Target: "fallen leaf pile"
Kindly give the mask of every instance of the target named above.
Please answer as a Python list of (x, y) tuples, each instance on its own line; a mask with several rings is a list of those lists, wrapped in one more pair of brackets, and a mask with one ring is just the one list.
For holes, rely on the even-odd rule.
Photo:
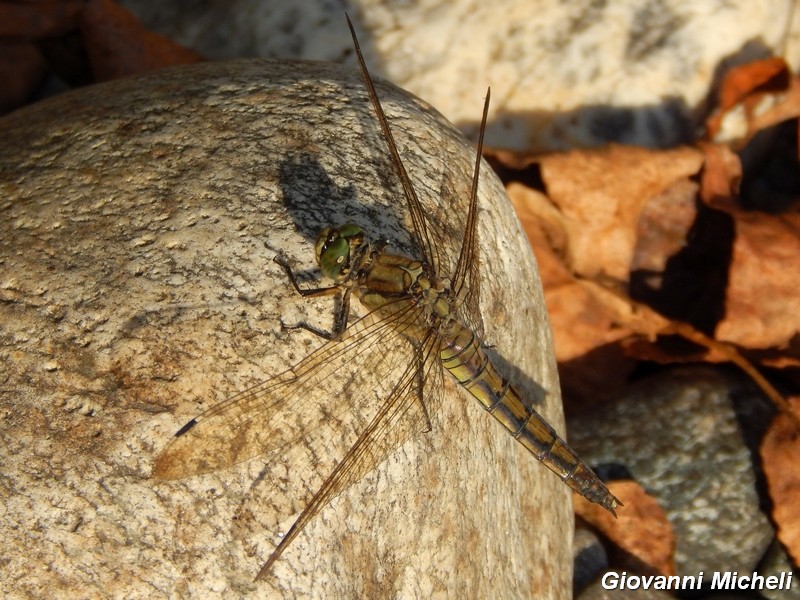
[[(568, 409), (577, 410), (619, 391), (642, 362), (663, 364), (692, 362), (733, 363), (746, 372), (781, 409), (760, 449), (780, 538), (796, 562), (800, 557), (800, 399), (784, 398), (770, 381), (779, 381), (785, 389), (796, 389), (800, 379), (800, 188), (797, 140), (800, 85), (780, 59), (769, 59), (733, 69), (721, 83), (718, 106), (706, 123), (706, 138), (694, 146), (661, 151), (618, 146), (531, 157), (499, 151), (491, 154), (537, 256), (553, 328), (562, 384)], [(670, 543), (641, 547), (641, 536), (652, 539), (653, 528), (668, 528), (665, 514), (643, 509), (643, 492), (635, 498), (613, 488), (625, 504), (616, 530), (598, 513), (576, 497), (576, 511), (602, 531), (621, 549), (661, 574), (672, 573)]]
[(110, 0), (45, 0), (34, 2), (0, 2), (0, 80), (5, 83), (0, 88), (0, 116), (36, 98), (52, 74), (71, 87), (145, 72), (168, 66), (202, 61), (202, 56), (146, 29), (131, 13)]

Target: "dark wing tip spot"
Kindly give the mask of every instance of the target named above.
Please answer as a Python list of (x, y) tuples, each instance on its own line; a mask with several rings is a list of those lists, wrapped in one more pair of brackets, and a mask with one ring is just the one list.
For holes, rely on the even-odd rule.
[(196, 418), (193, 418), (182, 427), (176, 432), (174, 437), (179, 437), (183, 435), (187, 432), (197, 424)]

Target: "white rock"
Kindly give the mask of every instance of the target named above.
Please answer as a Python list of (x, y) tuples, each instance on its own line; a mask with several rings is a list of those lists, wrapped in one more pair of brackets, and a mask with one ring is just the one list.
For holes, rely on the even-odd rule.
[[(333, 302), (299, 299), (272, 258), (282, 250), (301, 268), (313, 269), (313, 237), (324, 224), (353, 221), (407, 251), (405, 204), (358, 74), (350, 69), (307, 63), (244, 61), (203, 64), (77, 90), (3, 118), (0, 146), (0, 333), (3, 370), (0, 415), (4, 501), (0, 537), (0, 590), (38, 597), (57, 589), (79, 596), (273, 597), (512, 597), (567, 598), (570, 587), (572, 517), (567, 487), (533, 459), (462, 391), (451, 386), (432, 433), (419, 435), (324, 510), (287, 550), (266, 583), (251, 580), (301, 506), (284, 490), (297, 465), (256, 460), (216, 473), (174, 482), (152, 480), (153, 460), (179, 426), (216, 402), (297, 362), (321, 342), (310, 334), (282, 331), (279, 323), (300, 317), (329, 328)], [(542, 402), (542, 411), (563, 431), (550, 333), (533, 258), (498, 180), (486, 168), (480, 184), (481, 294), (487, 343), (519, 370), (516, 380)], [(378, 86), (407, 167), (430, 216), (454, 225), (437, 240), (441, 248), (458, 247), (475, 151), (437, 114), (392, 86)]]
[[(724, 67), (773, 54), (785, 57), (795, 70), (800, 66), (800, 46), (797, 42), (800, 20), (792, 17), (792, 3), (769, 0), (734, 0), (726, 3), (640, 0), (565, 2), (554, 0), (503, 0), (494, 3), (424, 1), (411, 3), (378, 2), (370, 0), (348, 8), (358, 30), (369, 63), (375, 65), (375, 71), (431, 103), (474, 139), (480, 119), (474, 110), (487, 86), (492, 86), (494, 100), (487, 140), (492, 146), (529, 151), (545, 151), (615, 142), (664, 147), (692, 139), (705, 116), (705, 102)], [(354, 62), (341, 6), (313, 0), (285, 3), (238, 0), (226, 3), (224, 11), (214, 7), (187, 12), (183, 6), (127, 0), (127, 4), (148, 23), (181, 42), (214, 57), (255, 56), (307, 58)]]

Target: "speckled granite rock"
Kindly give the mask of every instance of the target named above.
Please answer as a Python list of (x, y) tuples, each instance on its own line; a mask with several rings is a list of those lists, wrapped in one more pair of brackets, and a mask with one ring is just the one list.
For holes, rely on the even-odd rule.
[[(272, 258), (282, 250), (300, 271), (314, 268), (313, 241), (322, 226), (354, 221), (399, 250), (407, 249), (405, 205), (358, 72), (333, 65), (241, 61), (196, 65), (67, 93), (1, 119), (0, 149), (0, 473), (0, 595), (36, 597), (213, 597), (428, 598), (444, 592), (459, 597), (570, 597), (572, 518), (567, 487), (528, 456), (476, 403), (454, 388), (430, 435), (419, 435), (325, 509), (288, 549), (266, 582), (254, 585), (251, 580), (297, 511), (295, 476), (314, 482), (313, 471), (260, 458), (216, 473), (170, 483), (151, 479), (153, 458), (182, 424), (218, 401), (288, 367), (321, 344), (311, 333), (282, 330), (281, 323), (303, 319), (329, 327), (333, 301), (299, 299)], [(544, 413), (563, 429), (550, 334), (532, 254), (498, 180), (486, 169), (481, 180), (482, 300), (487, 340), (541, 387)], [(475, 150), (433, 110), (391, 85), (378, 85), (407, 169), (431, 218), (447, 220), (437, 247), (445, 252), (459, 248)], [(326, 467), (336, 458), (323, 450), (313, 457)]]
[[(791, 18), (792, 3), (769, 0), (732, 0), (724, 2), (695, 2), (642, 0), (566, 2), (555, 0), (505, 0), (493, 3), (420, 1), (407, 3), (366, 0), (346, 7), (360, 32), (369, 59), (387, 77), (433, 104), (462, 129), (475, 134), (478, 116), (471, 109), (487, 85), (495, 92), (487, 141), (497, 147), (540, 151), (615, 142), (662, 147), (692, 138), (705, 104), (723, 67), (772, 54), (784, 56), (797, 69), (800, 64), (800, 46), (797, 42), (800, 20)], [(210, 3), (178, 4), (136, 0), (124, 0), (146, 23), (180, 42), (213, 57), (255, 56), (341, 60), (352, 56), (341, 4), (318, 1), (264, 3), (260, 0), (234, 0), (221, 5)]]
[(601, 411), (576, 418), (569, 423), (569, 441), (591, 464), (616, 463), (624, 465), (639, 483), (660, 502), (667, 512), (676, 534), (676, 563), (679, 575), (695, 575), (700, 571), (753, 571), (774, 535), (768, 519), (762, 512), (756, 488), (758, 465), (754, 463), (755, 445), (771, 414), (771, 405), (739, 375), (726, 376), (711, 368), (687, 368), (673, 370), (637, 383), (616, 401), (604, 406)]
[(770, 545), (757, 570), (764, 577), (775, 576), (779, 577), (783, 574), (790, 572), (794, 569), (792, 589), (784, 590), (775, 590), (763, 589), (759, 591), (760, 595), (769, 600), (796, 600), (800, 599), (800, 571), (793, 566), (786, 552), (777, 539)]

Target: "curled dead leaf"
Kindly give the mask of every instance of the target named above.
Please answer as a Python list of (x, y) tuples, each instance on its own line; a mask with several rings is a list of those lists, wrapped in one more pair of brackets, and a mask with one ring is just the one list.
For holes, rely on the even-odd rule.
[(624, 508), (619, 510), (617, 519), (607, 513), (603, 514), (602, 509), (598, 510), (590, 503), (581, 497), (573, 494), (575, 513), (595, 528), (618, 549), (618, 554), (613, 561), (621, 567), (643, 574), (663, 575), (668, 576), (677, 574), (674, 558), (675, 548), (675, 534), (664, 510), (652, 496), (648, 495), (640, 485), (633, 481), (620, 481), (608, 483), (609, 490), (624, 503)]
[(695, 176), (702, 167), (703, 154), (692, 148), (681, 148), (665, 151), (654, 151), (641, 148), (610, 146), (599, 150), (575, 151), (563, 154), (550, 155), (541, 159), (541, 171), (550, 199), (562, 214), (569, 239), (570, 270), (578, 275), (591, 278), (602, 275), (621, 281), (628, 281), (637, 244), (640, 218), (647, 204), (667, 190), (677, 182)]
[[(800, 564), (800, 430), (794, 420), (786, 413), (779, 413), (774, 419), (761, 443), (760, 452), (769, 494), (773, 504), (772, 517), (777, 526), (777, 535), (795, 564)], [(796, 410), (800, 409), (800, 398), (793, 398), (792, 405)]]
[[(790, 87), (790, 70), (785, 61), (778, 57), (771, 57), (735, 67), (725, 74), (719, 89), (717, 109), (706, 122), (707, 138), (716, 140), (723, 138), (729, 139), (736, 138), (749, 139), (757, 130), (755, 123), (758, 109), (763, 108), (765, 100), (774, 105), (781, 102), (778, 96)], [(744, 127), (738, 127), (736, 121), (744, 120)]]

